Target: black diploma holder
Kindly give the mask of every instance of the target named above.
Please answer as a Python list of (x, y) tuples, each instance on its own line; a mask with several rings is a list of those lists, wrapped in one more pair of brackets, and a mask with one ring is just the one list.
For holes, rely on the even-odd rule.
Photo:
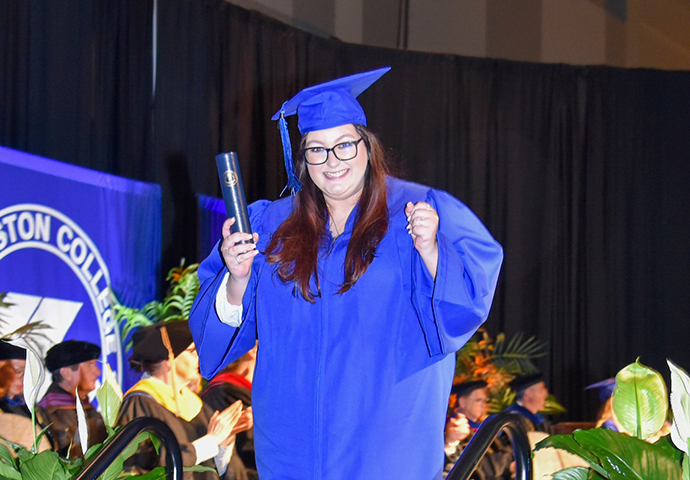
[[(234, 152), (217, 154), (216, 159), (222, 194), (228, 218), (234, 217), (236, 220), (235, 224), (231, 227), (231, 233), (240, 232), (252, 234), (244, 190), (239, 167), (238, 155)], [(244, 244), (249, 243), (253, 243), (253, 240), (238, 242)]]

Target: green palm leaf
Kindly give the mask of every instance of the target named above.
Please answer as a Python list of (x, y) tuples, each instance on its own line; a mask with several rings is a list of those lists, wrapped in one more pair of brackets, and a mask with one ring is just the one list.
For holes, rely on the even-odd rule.
[[(455, 375), (458, 381), (463, 381), (481, 379), (489, 383), (490, 400), (489, 409), (490, 414), (498, 412), (514, 402), (515, 393), (508, 387), (508, 382), (518, 375), (532, 373), (538, 371), (532, 360), (545, 356), (547, 352), (546, 344), (537, 340), (533, 337), (525, 339), (524, 334), (520, 332), (507, 340), (505, 334), (499, 333), (494, 342), (485, 329), (480, 328), (477, 332), (456, 354), (456, 366)], [(558, 403), (554, 397), (550, 395), (544, 413), (551, 414), (561, 413), (566, 410)]]
[(155, 300), (148, 303), (143, 307), (141, 311), (144, 315), (150, 319), (155, 322), (161, 317), (161, 313), (163, 306), (161, 302)]
[(565, 413), (566, 409), (562, 406), (552, 394), (549, 394), (547, 397), (544, 408), (540, 413), (550, 415), (555, 415)]
[[(197, 271), (198, 263), (184, 267), (185, 260), (183, 258), (179, 266), (171, 269), (166, 278), (171, 283), (162, 302), (153, 300), (140, 309), (129, 307), (121, 304), (115, 295), (111, 294), (111, 303), (116, 323), (120, 326), (122, 339), (126, 339), (135, 330), (161, 321), (170, 322), (188, 319), (195, 299), (198, 294), (199, 286)], [(126, 350), (131, 349), (133, 341), (129, 340), (125, 346)]]
[(8, 308), (14, 304), (12, 304), (4, 301), (7, 295), (7, 292), (0, 292), (0, 324), (3, 324), (7, 322), (1, 318), (4, 316), (3, 313), (2, 308)]
[(524, 334), (518, 331), (507, 343), (502, 336), (497, 337), (492, 356), (494, 362), (497, 368), (505, 369), (514, 374), (526, 374), (536, 372), (537, 369), (532, 360), (547, 355), (546, 344), (537, 340), (533, 336), (523, 341)]
[(496, 395), (492, 395), (489, 400), (488, 411), (490, 413), (497, 413), (502, 411), (515, 402), (516, 393), (509, 388), (505, 388)]
[(40, 320), (40, 321), (31, 322), (21, 326), (11, 332), (0, 335), (0, 340), (13, 340), (18, 338), (22, 338), (32, 347), (36, 350), (40, 351), (41, 349), (38, 341), (41, 339), (50, 341), (49, 337), (43, 331), (53, 328), (44, 321)]

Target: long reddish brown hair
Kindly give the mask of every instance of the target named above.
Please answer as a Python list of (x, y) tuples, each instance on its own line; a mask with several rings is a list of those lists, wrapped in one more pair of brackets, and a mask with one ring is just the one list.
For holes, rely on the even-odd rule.
[[(319, 247), (326, 235), (328, 212), (323, 195), (310, 178), (303, 156), (301, 154), (295, 167), (304, 188), (295, 195), (293, 213), (276, 229), (266, 250), (267, 261), (272, 264), (279, 264), (277, 272), (280, 279), (285, 283), (294, 282), (295, 288), (309, 302), (314, 302), (314, 297), (320, 295), (320, 285), (317, 272), (317, 262)], [(344, 281), (337, 293), (343, 293), (349, 290), (365, 272), (375, 256), (376, 249), (387, 231), (389, 222), (386, 191), (386, 177), (389, 171), (382, 146), (376, 137), (363, 126), (355, 125), (357, 131), (364, 140), (369, 156), (362, 193), (352, 235), (349, 241), (344, 267)], [(315, 280), (317, 292), (313, 292), (309, 286), (312, 276)], [(301, 147), (304, 147), (306, 135), (302, 139)]]

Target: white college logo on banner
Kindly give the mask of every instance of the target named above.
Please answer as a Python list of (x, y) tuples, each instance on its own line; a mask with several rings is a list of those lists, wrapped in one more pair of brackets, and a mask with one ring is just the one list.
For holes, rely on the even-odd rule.
[(91, 239), (71, 218), (54, 209), (40, 204), (17, 204), (0, 210), (0, 267), (4, 259), (17, 252), (27, 253), (28, 248), (39, 254), (33, 269), (52, 261), (60, 262), (69, 269), (59, 268), (63, 273), (56, 281), (61, 285), (60, 292), (67, 292), (68, 298), (61, 298), (12, 289), (4, 300), (12, 305), (7, 310), (9, 316), (7, 320), (9, 331), (31, 322), (42, 321), (52, 328), (42, 331), (45, 337), (36, 340), (44, 355), (49, 346), (62, 341), (70, 331), (69, 338), (93, 341), (79, 336), (82, 326), (74, 324), (78, 316), (97, 321), (103, 361), (109, 361), (120, 383), (122, 382), (122, 352), (118, 328), (113, 319), (109, 298), (110, 294), (110, 273), (98, 249)]

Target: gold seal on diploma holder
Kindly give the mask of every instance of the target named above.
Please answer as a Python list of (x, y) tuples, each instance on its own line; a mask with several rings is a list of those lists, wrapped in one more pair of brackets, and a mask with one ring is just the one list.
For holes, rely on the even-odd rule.
[(226, 186), (231, 187), (235, 186), (238, 182), (238, 178), (236, 173), (232, 170), (228, 170), (224, 172), (223, 177), (223, 182)]

